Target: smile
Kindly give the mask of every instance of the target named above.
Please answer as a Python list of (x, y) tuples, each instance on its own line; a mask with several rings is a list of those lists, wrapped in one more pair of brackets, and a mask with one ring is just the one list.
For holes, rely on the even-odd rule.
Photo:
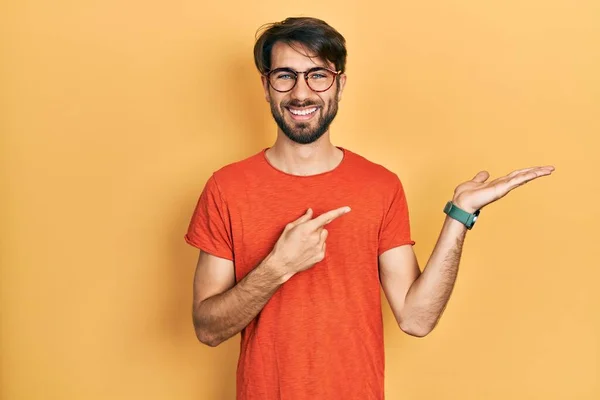
[(311, 108), (302, 110), (289, 108), (288, 109), (292, 114), (302, 116), (313, 114), (317, 109), (317, 107), (315, 107)]
[(286, 108), (290, 113), (292, 119), (300, 121), (305, 121), (311, 119), (312, 119), (319, 107), (314, 107), (302, 109), (298, 109), (287, 107)]

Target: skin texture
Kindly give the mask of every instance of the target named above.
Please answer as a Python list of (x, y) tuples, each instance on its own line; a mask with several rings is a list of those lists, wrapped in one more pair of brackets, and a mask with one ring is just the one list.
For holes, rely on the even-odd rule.
[[(215, 346), (240, 332), (261, 310), (277, 289), (297, 272), (310, 268), (324, 257), (328, 232), (324, 227), (335, 218), (343, 218), (344, 207), (313, 218), (311, 209), (287, 225), (270, 254), (236, 285), (233, 262), (200, 251), (194, 279), (193, 322), (198, 339), (207, 345)], [(399, 246), (382, 253), (379, 258), (380, 281), (400, 329), (413, 336), (423, 337), (433, 330), (447, 305), (455, 283), (467, 229), (463, 224), (446, 216), (438, 239), (422, 273), (411, 245)], [(338, 85), (322, 93), (313, 92), (301, 78), (291, 92), (281, 93), (272, 90), (265, 78), (261, 76), (265, 97), (278, 124), (277, 142), (265, 153), (270, 163), (276, 168), (290, 174), (305, 176), (322, 173), (333, 169), (342, 161), (342, 152), (331, 143), (328, 125), (323, 129), (328, 116), (334, 116), (348, 77), (341, 73)], [(466, 211), (473, 212), (503, 197), (512, 190), (530, 181), (553, 173), (554, 166), (525, 168), (488, 182), (489, 172), (481, 171), (472, 179), (457, 186), (452, 197), (455, 204)], [(311, 56), (299, 45), (290, 46), (276, 42), (272, 54), (272, 68), (288, 67), (301, 72), (318, 65), (335, 69), (333, 64)], [(286, 107), (305, 105), (319, 106), (315, 116), (309, 120), (298, 122), (293, 119)]]

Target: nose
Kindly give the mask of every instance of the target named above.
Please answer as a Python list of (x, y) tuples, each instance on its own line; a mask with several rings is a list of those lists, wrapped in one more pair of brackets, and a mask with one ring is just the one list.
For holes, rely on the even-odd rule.
[(302, 101), (310, 97), (313, 91), (308, 86), (304, 77), (304, 73), (299, 73), (297, 77), (297, 81), (295, 85), (290, 94), (292, 98)]

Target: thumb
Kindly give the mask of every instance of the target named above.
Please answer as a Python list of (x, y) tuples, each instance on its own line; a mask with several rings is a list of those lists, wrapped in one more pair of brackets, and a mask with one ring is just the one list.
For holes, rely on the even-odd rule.
[(476, 182), (481, 183), (485, 182), (489, 177), (490, 176), (488, 172), (486, 171), (481, 171), (479, 172), (478, 172), (472, 180), (472, 181)]
[(307, 208), (309, 209), (299, 218), (291, 223), (292, 227), (294, 227), (311, 219), (312, 217), (313, 212), (311, 208)]

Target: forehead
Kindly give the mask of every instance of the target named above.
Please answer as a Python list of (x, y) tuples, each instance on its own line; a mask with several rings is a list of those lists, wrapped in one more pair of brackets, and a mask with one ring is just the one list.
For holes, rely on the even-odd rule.
[(317, 57), (314, 53), (298, 42), (294, 42), (290, 45), (283, 42), (276, 42), (273, 46), (271, 53), (271, 69), (286, 67), (301, 71), (317, 66), (325, 67), (335, 69), (334, 63), (332, 63)]

